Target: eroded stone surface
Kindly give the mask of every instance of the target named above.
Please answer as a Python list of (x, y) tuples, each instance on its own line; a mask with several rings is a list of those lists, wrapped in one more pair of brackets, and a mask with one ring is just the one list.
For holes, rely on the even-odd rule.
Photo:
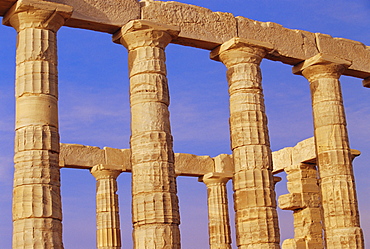
[(214, 162), (214, 172), (217, 172), (229, 174), (234, 172), (234, 165), (232, 155), (225, 154), (221, 154), (213, 158)]
[(289, 194), (279, 196), (279, 207), (284, 210), (292, 210), (294, 219), (294, 239), (285, 240), (282, 245), (283, 249), (299, 248), (306, 249), (323, 248), (323, 242), (322, 233), (320, 192), (318, 181), (316, 166), (314, 164), (301, 163), (289, 166), (284, 169), (287, 174), (287, 179), (288, 181), (287, 186)]
[(15, 164), (13, 198), (13, 249), (20, 248), (49, 248), (62, 249), (62, 215), (60, 189), (59, 151), (58, 112), (58, 96), (56, 31), (63, 25), (65, 20), (71, 15), (72, 8), (64, 5), (33, 0), (19, 0), (7, 13), (3, 20), (4, 24), (9, 25), (16, 29), (18, 41), (16, 63), (16, 98), (15, 153), (14, 160)]
[(352, 157), (350, 149), (340, 83), (339, 79), (341, 75), (351, 64), (344, 60), (328, 57), (324, 55), (316, 56), (311, 59), (296, 66), (294, 71), (302, 73), (307, 78), (310, 83), (313, 113), (315, 140), (315, 145), (317, 153), (317, 162), (319, 169), (325, 236), (326, 234), (326, 248), (363, 248), (364, 244), (362, 231), (359, 224), (359, 216), (358, 209), (352, 164)]
[(233, 174), (217, 173), (209, 173), (198, 179), (205, 183), (207, 187), (208, 218), (209, 238), (209, 244), (211, 249), (231, 249), (231, 234), (229, 218), (227, 193), (226, 184)]
[(189, 176), (198, 176), (203, 175), (206, 173), (213, 172), (214, 170), (214, 161), (208, 156), (198, 156), (190, 154), (179, 153), (175, 153), (175, 167), (176, 175)]
[(274, 50), (266, 55), (266, 58), (274, 60), (278, 60), (290, 64), (294, 64), (311, 57), (318, 53), (316, 46), (314, 34), (306, 31), (288, 29), (276, 23), (270, 22), (262, 22), (256, 21), (243, 17), (236, 17), (238, 25), (238, 37), (242, 38), (251, 39), (264, 42), (267, 42), (273, 45)]
[(130, 21), (115, 37), (128, 49), (129, 55), (130, 94), (131, 118), (131, 130), (132, 134), (130, 139), (132, 172), (132, 214), (134, 247), (139, 248), (155, 249), (166, 248), (180, 249), (180, 233), (179, 229), (180, 219), (177, 194), (174, 161), (173, 145), (169, 117), (169, 96), (165, 60), (165, 48), (178, 33), (176, 26), (173, 31), (169, 26), (146, 21)]
[(351, 62), (351, 65), (342, 74), (363, 78), (370, 77), (370, 47), (363, 44), (363, 43), (347, 39), (341, 38), (334, 38), (329, 35), (324, 34), (316, 33), (316, 39), (317, 45), (319, 52), (325, 54), (334, 55), (337, 57)]
[(90, 170), (92, 175), (96, 178), (96, 219), (97, 229), (96, 233), (97, 241), (97, 249), (105, 249), (109, 248), (114, 249), (121, 249), (121, 239), (118, 197), (117, 193), (117, 183), (116, 179), (122, 171), (120, 170), (113, 169), (109, 166), (105, 165), (96, 165)]
[(67, 26), (75, 27), (104, 32), (113, 33), (117, 31), (119, 27), (124, 25), (131, 20), (140, 19), (140, 3), (136, 0), (106, 0), (102, 1), (92, 0), (47, 0), (45, 1), (60, 3), (72, 6), (74, 10), (71, 18), (66, 23)]
[(105, 152), (98, 147), (91, 146), (87, 146), (75, 144), (61, 144), (60, 163), (60, 167), (68, 166), (66, 167), (86, 168), (90, 168), (95, 165), (102, 164), (106, 164), (105, 157)]
[[(73, 144), (60, 144), (60, 167), (74, 168), (89, 169), (98, 164), (109, 165), (110, 169), (119, 169), (124, 172), (131, 172), (131, 153), (130, 149), (118, 149), (106, 147), (103, 150), (98, 147)], [(214, 172), (215, 166), (214, 160), (208, 156), (200, 156), (182, 153), (175, 153), (175, 169), (176, 175), (187, 176), (194, 176), (196, 177), (201, 176), (207, 173)], [(221, 171), (216, 171), (218, 172), (233, 172), (233, 163), (230, 155), (223, 154), (219, 156), (221, 159), (219, 168)], [(222, 171), (221, 166), (226, 169)]]
[[(210, 240), (211, 248), (230, 248), (230, 235), (227, 210), (226, 181), (233, 176), (236, 217), (237, 243), (240, 248), (279, 248), (279, 242), (274, 185), (280, 179), (271, 175), (283, 170), (287, 172), (289, 194), (279, 197), (281, 209), (294, 210), (295, 226), (295, 238), (284, 241), (283, 248), (318, 248), (322, 246), (320, 205), (322, 204), (327, 248), (363, 248), (363, 237), (359, 222), (353, 173), (351, 161), (358, 152), (350, 150), (339, 80), (341, 74), (364, 78), (363, 85), (370, 88), (370, 48), (361, 43), (327, 35), (287, 29), (276, 23), (254, 21), (243, 17), (234, 18), (232, 14), (211, 11), (201, 7), (174, 2), (124, 0), (23, 0), (15, 1), (5, 0), (0, 2), (0, 15), (4, 15), (3, 24), (15, 27), (18, 33), (16, 83), (16, 120), (14, 189), (13, 194), (13, 217), (14, 223), (13, 248), (38, 248), (41, 244), (47, 248), (63, 248), (62, 239), (59, 167), (89, 168), (97, 180), (97, 225), (98, 248), (120, 248), (117, 188), (115, 178), (123, 171), (132, 171), (134, 242), (135, 248), (180, 248), (179, 215), (176, 185), (176, 175), (201, 176), (208, 189)], [(57, 67), (56, 32), (63, 25), (111, 33), (115, 33), (113, 40), (129, 49), (130, 89), (132, 121), (131, 149), (126, 150), (75, 145), (62, 145), (59, 156)], [(223, 154), (215, 157), (173, 153), (168, 107), (169, 102), (164, 49), (170, 42), (212, 50), (211, 58), (222, 61), (228, 68), (230, 99), (230, 127), (233, 156)], [(310, 82), (311, 88), (315, 129), (315, 141), (311, 138), (272, 154), (270, 150), (259, 65), (263, 57), (296, 66), (292, 72), (304, 75)], [(319, 167), (322, 203), (319, 202), (319, 188), (317, 184), (315, 164)]]
[(316, 157), (315, 146), (313, 137), (311, 137), (302, 141), (298, 143), (293, 147), (287, 147), (280, 150), (272, 152), (273, 170), (274, 174), (278, 173), (284, 170), (284, 168), (289, 167), (292, 165), (297, 165), (302, 162), (315, 164)]
[(274, 185), (272, 173), (272, 161), (264, 103), (261, 74), (259, 65), (266, 54), (265, 46), (256, 46), (237, 38), (233, 38), (211, 53), (211, 57), (217, 58), (227, 66), (227, 77), (229, 85), (230, 105), (230, 126), (231, 146), (233, 154), (234, 168), (233, 183), (237, 241), (237, 247), (242, 248), (252, 247), (259, 248), (278, 248), (280, 239), (276, 209)]
[[(206, 8), (170, 1), (166, 2), (145, 0), (140, 3), (136, 0), (127, 0), (123, 1), (115, 0), (104, 1), (90, 0), (43, 0), (45, 1), (61, 3), (72, 6), (74, 10), (72, 17), (66, 22), (67, 26), (111, 33), (115, 32), (131, 20), (139, 19), (152, 20), (164, 24), (176, 25), (182, 29), (178, 38), (171, 42), (206, 49), (211, 49), (234, 37), (238, 37), (270, 42), (274, 46), (274, 50), (266, 55), (266, 58), (293, 65), (311, 57), (318, 53), (327, 53), (337, 55), (343, 59), (354, 62), (343, 74), (361, 78), (370, 77), (369, 58), (370, 54), (369, 47), (359, 42), (340, 38), (334, 38), (328, 35), (298, 30), (287, 29), (276, 23), (255, 21), (244, 17), (235, 17), (231, 13), (213, 12)], [(16, 1), (12, 0), (2, 0), (0, 4), (0, 15), (4, 15)]]
[(177, 39), (174, 39), (173, 42), (207, 49), (212, 49), (232, 38), (237, 36), (236, 21), (233, 15), (229, 13), (217, 12), (213, 12), (210, 10), (202, 7), (170, 1), (166, 2), (158, 1), (142, 1), (142, 14), (141, 19), (150, 20), (160, 23), (172, 25), (180, 27), (181, 31)]

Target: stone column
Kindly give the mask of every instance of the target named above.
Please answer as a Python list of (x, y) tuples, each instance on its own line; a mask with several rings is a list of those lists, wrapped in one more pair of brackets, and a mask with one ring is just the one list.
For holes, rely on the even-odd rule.
[(317, 179), (317, 173), (316, 166), (313, 164), (302, 163), (300, 164), (291, 166), (284, 169), (287, 174), (287, 179), (288, 181), (287, 186), (289, 194), (279, 196), (279, 207), (284, 210), (292, 210), (294, 218), (294, 239), (288, 239), (283, 242), (282, 247), (284, 249), (291, 249), (298, 248), (302, 249), (321, 248), (324, 246), (322, 236), (321, 212), (320, 191)]
[(117, 183), (116, 179), (122, 171), (120, 170), (113, 170), (108, 167), (104, 165), (96, 165), (91, 170), (91, 174), (95, 177), (97, 181), (96, 186), (96, 204), (97, 244), (97, 249), (117, 249), (121, 248), (120, 220), (119, 216), (119, 212), (118, 195), (116, 194), (117, 188)]
[(16, 57), (16, 94), (15, 163), (13, 201), (13, 248), (63, 248), (62, 237), (62, 218), (60, 188), (59, 151), (58, 114), (57, 52), (56, 43), (56, 32), (61, 27), (72, 12), (72, 8), (65, 5), (35, 0), (19, 0), (7, 13), (3, 20), (4, 24), (14, 27), (18, 33)]
[(113, 40), (123, 44), (129, 51), (131, 122), (132, 183), (132, 190), (133, 200), (132, 207), (134, 232), (133, 230), (134, 247), (151, 249), (162, 248), (180, 248), (180, 237), (179, 226), (180, 222), (174, 163), (173, 145), (169, 117), (169, 95), (166, 75), (165, 56), (165, 48), (179, 32), (178, 28), (171, 26), (163, 25), (143, 20), (136, 20), (130, 22), (114, 35)]
[(231, 236), (229, 220), (228, 205), (227, 192), (226, 188), (226, 184), (233, 175), (227, 175), (223, 173), (209, 173), (199, 178), (199, 181), (203, 181), (207, 186), (208, 206), (208, 211), (209, 243), (211, 249), (231, 249)]
[(228, 69), (227, 74), (229, 84), (230, 104), (230, 124), (231, 142), (235, 171), (233, 178), (234, 196), (234, 206), (236, 214), (236, 222), (237, 244), (238, 248), (279, 248), (279, 231), (272, 168), (272, 163), (267, 124), (262, 89), (260, 69), (259, 65), (266, 53), (266, 48), (271, 49), (270, 44), (239, 38), (234, 38), (215, 49), (211, 54), (211, 58), (222, 61)]
[(324, 221), (324, 227), (326, 238), (326, 247), (335, 249), (344, 248), (364, 248), (363, 235), (360, 227), (357, 200), (351, 158), (351, 154), (346, 126), (346, 122), (339, 78), (341, 74), (351, 63), (325, 54), (319, 54), (293, 67), (293, 72), (297, 74), (302, 74), (309, 80), (311, 92), (313, 113), (315, 142), (317, 157), (317, 162), (319, 169)]

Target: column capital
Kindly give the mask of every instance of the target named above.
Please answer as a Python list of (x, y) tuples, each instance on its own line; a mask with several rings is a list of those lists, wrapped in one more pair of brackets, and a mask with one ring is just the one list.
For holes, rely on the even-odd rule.
[(326, 77), (339, 79), (343, 71), (349, 67), (352, 63), (349, 61), (327, 54), (320, 53), (294, 66), (292, 69), (293, 74), (302, 75), (308, 79), (309, 81), (314, 80), (317, 78), (321, 78)]
[(370, 77), (368, 77), (364, 79), (363, 82), (363, 86), (369, 88), (370, 88)]
[(90, 169), (91, 174), (97, 179), (95, 180), (114, 178), (112, 179), (116, 179), (122, 171), (115, 168), (111, 167), (108, 165), (107, 165), (100, 164), (95, 166)]
[(18, 0), (9, 10), (6, 14), (3, 19), (3, 24), (6, 25), (11, 26), (17, 30), (17, 32), (27, 28), (37, 28), (50, 30), (56, 32), (60, 27), (64, 25), (65, 21), (71, 16), (73, 11), (73, 7), (66, 5), (62, 4), (43, 1), (35, 0)]
[(264, 42), (251, 39), (248, 39), (236, 37), (231, 39), (219, 46), (212, 50), (210, 54), (210, 58), (213, 60), (219, 61), (223, 61), (223, 58), (219, 57), (224, 53), (230, 51), (237, 51), (239, 56), (237, 57), (241, 56), (241, 52), (245, 52), (251, 54), (255, 54), (259, 56), (257, 57), (261, 57), (260, 60), (265, 56), (266, 52), (272, 51), (273, 49), (273, 45), (267, 42)]
[(116, 43), (121, 44), (130, 50), (137, 47), (148, 46), (158, 46), (164, 48), (173, 39), (177, 37), (180, 32), (180, 28), (176, 26), (161, 24), (154, 22), (146, 20), (132, 20), (125, 25), (118, 31), (113, 35), (112, 40)]
[(198, 178), (199, 183), (200, 182), (204, 182), (206, 185), (216, 183), (227, 183), (229, 179), (231, 179), (233, 175), (232, 173), (226, 173), (210, 172), (212, 173), (208, 173)]

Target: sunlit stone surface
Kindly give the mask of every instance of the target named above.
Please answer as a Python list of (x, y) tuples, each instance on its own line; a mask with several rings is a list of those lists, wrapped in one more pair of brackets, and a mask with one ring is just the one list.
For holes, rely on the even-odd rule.
[[(281, 248), (276, 207), (275, 185), (281, 179), (273, 175), (283, 171), (287, 173), (289, 193), (279, 197), (280, 208), (293, 211), (295, 231), (294, 238), (283, 241), (282, 248), (349, 248), (364, 248), (364, 239), (360, 226), (352, 159), (360, 153), (350, 149), (339, 78), (346, 75), (363, 79), (363, 87), (370, 87), (370, 49), (362, 43), (318, 33), (287, 29), (276, 23), (255, 21), (244, 17), (235, 17), (229, 13), (215, 12), (201, 7), (171, 1), (101, 0), (2, 0), (0, 4), (0, 14), (3, 18), (3, 24), (14, 27), (18, 36), (16, 62), (16, 107), (13, 208), (13, 248), (63, 248), (62, 235), (62, 214), (60, 190), (60, 167), (89, 169), (97, 181), (97, 249), (121, 248), (118, 200), (116, 179), (121, 172), (132, 172), (132, 212), (134, 249), (180, 248), (180, 220), (176, 181), (177, 176), (197, 177), (206, 184), (208, 190), (209, 240), (211, 248), (230, 248), (231, 242), (226, 182), (231, 179), (233, 184), (236, 231), (236, 243), (239, 249), (270, 248)], [(58, 119), (58, 78), (56, 32), (63, 26), (86, 29), (113, 34), (113, 41), (127, 48), (129, 56), (131, 119), (131, 149), (102, 148), (72, 144), (59, 144)], [(169, 42), (209, 50), (212, 58), (226, 65), (230, 99), (230, 135), (232, 155), (222, 154), (214, 158), (173, 152), (173, 141), (168, 110), (170, 96), (167, 79), (165, 49)], [(294, 66), (293, 73), (303, 75), (310, 82), (315, 136), (279, 151), (271, 152), (264, 103), (260, 65), (261, 59), (269, 59)]]

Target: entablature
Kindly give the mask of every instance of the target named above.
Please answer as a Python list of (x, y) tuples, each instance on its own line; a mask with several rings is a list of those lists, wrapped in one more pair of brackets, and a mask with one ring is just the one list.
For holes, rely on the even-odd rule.
[[(93, 0), (43, 0), (72, 6), (74, 10), (71, 18), (66, 22), (66, 26), (103, 32), (113, 34), (131, 20), (140, 19), (148, 20), (163, 24), (178, 26), (181, 31), (178, 37), (172, 42), (182, 45), (211, 50), (234, 37), (249, 39), (272, 44), (273, 48), (265, 57), (269, 59), (291, 65), (295, 65), (320, 53), (338, 57), (351, 63), (344, 75), (365, 79), (364, 86), (369, 87), (367, 83), (370, 76), (370, 47), (360, 42), (342, 38), (334, 38), (330, 35), (286, 28), (276, 23), (268, 22), (261, 22), (223, 12), (214, 12), (203, 7), (171, 1), (155, 1), (145, 0), (141, 1), (131, 0), (120, 1), (114, 0), (97, 1)], [(0, 15), (3, 16), (17, 0), (2, 0), (0, 4)], [(33, 0), (18, 0), (25, 2)]]

